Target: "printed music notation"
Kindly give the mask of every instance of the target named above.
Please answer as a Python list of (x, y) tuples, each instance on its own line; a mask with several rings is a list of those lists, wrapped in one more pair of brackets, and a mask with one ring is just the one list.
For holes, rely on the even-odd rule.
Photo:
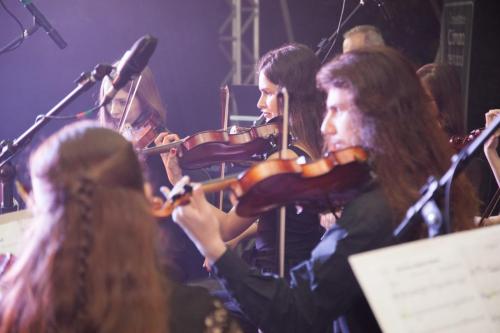
[(24, 243), (26, 231), (31, 226), (32, 217), (31, 212), (27, 210), (23, 210), (15, 212), (0, 215), (0, 254), (4, 254), (11, 253), (17, 256), (20, 252)]
[(500, 332), (500, 225), (405, 244), (351, 256), (349, 261), (372, 309), (381, 327), (384, 332), (442, 333), (447, 332)]

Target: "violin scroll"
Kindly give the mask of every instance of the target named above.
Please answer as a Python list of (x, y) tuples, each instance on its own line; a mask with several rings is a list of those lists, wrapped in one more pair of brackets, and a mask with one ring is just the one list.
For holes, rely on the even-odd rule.
[(153, 203), (153, 215), (158, 218), (162, 218), (170, 216), (175, 208), (180, 205), (187, 204), (192, 193), (193, 188), (189, 183), (189, 177), (184, 177), (170, 190), (165, 187), (161, 187), (160, 190), (165, 198), (164, 202), (159, 198), (155, 196)]

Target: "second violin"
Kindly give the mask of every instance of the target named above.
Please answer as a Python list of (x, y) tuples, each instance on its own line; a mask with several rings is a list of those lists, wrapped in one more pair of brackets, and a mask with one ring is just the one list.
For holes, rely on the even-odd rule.
[(233, 133), (229, 130), (204, 131), (184, 138), (175, 142), (159, 146), (143, 149), (139, 152), (144, 155), (150, 155), (168, 152), (172, 148), (179, 147), (178, 157), (180, 166), (184, 169), (196, 169), (206, 167), (213, 164), (223, 162), (232, 162), (254, 160), (262, 160), (262, 156), (278, 144), (278, 138), (280, 131), (281, 121), (275, 120), (264, 125), (241, 129), (237, 133)]

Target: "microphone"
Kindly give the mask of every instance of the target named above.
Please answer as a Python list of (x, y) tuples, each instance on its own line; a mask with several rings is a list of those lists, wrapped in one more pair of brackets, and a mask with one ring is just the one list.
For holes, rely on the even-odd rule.
[(157, 43), (157, 38), (150, 35), (146, 35), (137, 40), (129, 50), (127, 50), (120, 60), (116, 69), (116, 74), (111, 82), (112, 86), (110, 90), (105, 95), (101, 105), (104, 106), (112, 100), (119, 90), (123, 88), (132, 78), (140, 74), (144, 69), (155, 50)]
[(60, 49), (64, 49), (67, 45), (67, 44), (63, 39), (56, 29), (53, 28), (50, 23), (42, 13), (38, 9), (32, 2), (32, 0), (20, 0), (26, 9), (33, 15), (35, 24), (42, 27), (48, 35), (57, 45)]

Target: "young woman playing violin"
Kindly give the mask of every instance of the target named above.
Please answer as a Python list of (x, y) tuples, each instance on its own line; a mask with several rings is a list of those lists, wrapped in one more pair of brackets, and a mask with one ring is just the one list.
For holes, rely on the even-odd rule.
[[(208, 259), (215, 275), (237, 301), (247, 316), (266, 332), (325, 332), (333, 328), (333, 332), (380, 332), (379, 328), (348, 263), (349, 255), (393, 244), (392, 234), (411, 204), (419, 198), (419, 190), (426, 182), (429, 175), (441, 175), (448, 168), (452, 151), (446, 136), (433, 119), (433, 106), (428, 99), (411, 63), (394, 49), (373, 47), (356, 50), (338, 56), (319, 71), (317, 78), (319, 86), (327, 93), (326, 112), (321, 128), (327, 150), (334, 151), (355, 145), (363, 147), (369, 156), (369, 166), (374, 179), (360, 188), (358, 194), (344, 206), (343, 214), (310, 254), (310, 258), (291, 269), (291, 283), (277, 277), (258, 274), (226, 247), (221, 232), (221, 218), (211, 213), (212, 209), (206, 201), (201, 187), (195, 187), (189, 204), (178, 206), (173, 212), (174, 220), (181, 225), (199, 249)], [(472, 227), (472, 218), (475, 212), (475, 202), (470, 185), (463, 176), (454, 181), (452, 201), (453, 230), (462, 230)], [(412, 229), (402, 239), (414, 239), (420, 236), (420, 230)]]
[[(317, 90), (315, 84), (315, 75), (320, 67), (320, 62), (309, 48), (303, 45), (295, 44), (290, 44), (271, 51), (264, 55), (260, 60), (257, 67), (258, 73), (258, 84), (261, 95), (256, 105), (268, 121), (280, 115), (278, 104), (278, 93), (281, 87), (286, 87), (289, 94), (290, 131), (293, 138), (283, 158), (296, 158), (303, 155), (307, 160), (318, 158), (320, 154), (321, 140), (319, 129), (324, 105), (322, 93)], [(277, 244), (278, 210), (274, 210), (251, 218), (239, 216), (233, 208), (228, 214), (212, 206), (211, 213), (221, 221), (221, 232), (224, 240), (229, 241), (241, 235), (256, 235), (256, 242), (251, 264), (264, 272), (278, 273), (278, 248)], [(285, 275), (288, 276), (288, 270), (297, 263), (307, 258), (310, 252), (319, 241), (322, 234), (317, 215), (307, 211), (298, 212), (294, 205), (289, 205), (286, 214)], [(177, 164), (176, 151), (172, 150), (162, 156), (170, 181), (175, 184), (181, 177), (182, 172)], [(156, 144), (163, 144), (179, 139), (176, 135), (165, 135), (157, 137)], [(278, 157), (278, 152), (272, 150), (268, 155), (268, 159), (274, 159)]]
[[(125, 137), (134, 144), (136, 149), (140, 149), (144, 148), (153, 142), (154, 138), (161, 133), (166, 131), (166, 109), (162, 100), (151, 69), (147, 66), (143, 71), (140, 76), (120, 90), (117, 93), (111, 102), (99, 110), (98, 119), (101, 125), (118, 131)], [(154, 186), (165, 185), (164, 172), (161, 167), (162, 161), (155, 156), (150, 156), (146, 161), (148, 168), (145, 170), (149, 179)], [(106, 94), (112, 87), (112, 81), (110, 77), (105, 77), (102, 82), (99, 95), (99, 100), (102, 101)]]
[[(155, 137), (166, 131), (166, 110), (154, 77), (150, 68), (146, 67), (140, 76), (120, 90), (109, 104), (99, 110), (98, 120), (101, 125), (118, 131), (132, 143), (136, 149), (142, 149), (151, 144)], [(200, 267), (203, 259), (180, 228), (167, 219), (160, 221), (162, 240), (163, 251), (168, 254), (168, 261), (163, 264), (171, 276), (175, 276), (180, 282), (190, 279), (199, 278), (205, 273)], [(144, 158), (145, 172), (156, 196), (162, 196), (158, 189), (162, 186), (169, 186), (161, 159), (155, 155)], [(110, 77), (104, 77), (100, 89), (99, 99), (102, 100), (112, 86)], [(207, 178), (197, 173), (192, 172), (188, 175), (200, 181)]]
[[(134, 142), (137, 148), (143, 148), (150, 144), (157, 135), (165, 130), (166, 109), (161, 99), (160, 94), (154, 79), (153, 74), (150, 68), (146, 67), (138, 78), (126, 85), (123, 89), (119, 90), (111, 102), (100, 110), (98, 116), (99, 122), (105, 126), (118, 130), (131, 141)], [(99, 99), (102, 100), (108, 91), (112, 88), (110, 77), (104, 77), (100, 88)]]

